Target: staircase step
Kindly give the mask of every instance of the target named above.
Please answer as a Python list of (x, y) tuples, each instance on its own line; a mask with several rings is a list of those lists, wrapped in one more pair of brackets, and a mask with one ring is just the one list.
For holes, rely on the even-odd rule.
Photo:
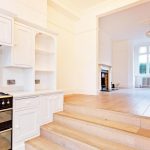
[(148, 117), (139, 116), (131, 114), (125, 113), (109, 110), (104, 109), (96, 108), (89, 107), (75, 104), (65, 103), (64, 106), (64, 111), (68, 112), (81, 114), (93, 117), (96, 117), (101, 119), (114, 121), (123, 123), (139, 127), (139, 128), (143, 128), (148, 129), (150, 130), (150, 118)]
[(55, 123), (52, 123), (45, 125), (41, 127), (41, 135), (50, 140), (51, 140), (56, 143), (61, 145), (67, 149), (72, 150), (85, 150), (83, 149), (90, 150), (136, 150), (132, 148), (124, 145), (122, 144), (117, 143), (107, 140), (104, 139), (99, 137), (84, 133), (78, 131), (74, 129), (72, 129), (54, 122)]
[(133, 133), (138, 133), (139, 129), (139, 127), (128, 124), (118, 122), (105, 119), (102, 118), (92, 117), (85, 115), (74, 113), (67, 112), (63, 111), (65, 112), (60, 112), (55, 114), (55, 116), (59, 115), (61, 116), (73, 118), (79, 120), (88, 122), (98, 125), (106, 126), (108, 127), (117, 129)]
[[(135, 148), (141, 150), (149, 150), (148, 147), (150, 147), (150, 140), (149, 136), (150, 130), (142, 129), (140, 129), (135, 126), (136, 127), (129, 125), (125, 124), (124, 126), (122, 123), (120, 128), (119, 125), (121, 124), (115, 122), (107, 121), (109, 122), (103, 120), (99, 120), (99, 118), (89, 117), (81, 114), (73, 113), (62, 112), (60, 113), (56, 113), (54, 116), (54, 121), (60, 124), (76, 130), (80, 132), (83, 132), (89, 134), (115, 142)], [(144, 147), (143, 146), (143, 142), (145, 146), (146, 145), (148, 146)], [(127, 129), (124, 128), (127, 127)]]
[(38, 137), (36, 138), (35, 138), (26, 142), (25, 144), (26, 148), (24, 149), (29, 150), (64, 150), (66, 149), (62, 147), (55, 143), (51, 141), (46, 139), (47, 138), (42, 137)]
[(77, 113), (93, 117), (101, 118), (114, 121), (120, 122), (133, 125), (139, 127), (140, 127), (140, 118), (136, 116), (125, 113), (119, 112), (108, 110), (97, 108), (92, 108), (85, 106), (71, 104), (65, 103), (64, 107), (64, 111), (70, 112)]

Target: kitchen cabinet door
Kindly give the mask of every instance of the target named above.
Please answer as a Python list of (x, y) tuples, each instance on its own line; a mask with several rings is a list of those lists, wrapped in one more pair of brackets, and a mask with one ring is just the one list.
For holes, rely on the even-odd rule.
[(58, 94), (50, 96), (51, 102), (51, 108), (53, 113), (54, 113), (58, 112), (63, 111), (63, 103), (64, 99), (63, 94)]
[(37, 135), (39, 131), (38, 116), (38, 109), (36, 108), (32, 108), (30, 109), (18, 111), (14, 113), (14, 128), (13, 132), (14, 142), (17, 142), (26, 140), (28, 138), (32, 138), (32, 137)]
[(52, 121), (53, 117), (51, 106), (51, 101), (50, 97), (46, 95), (47, 96), (40, 96), (40, 107), (39, 105), (40, 109), (39, 113), (41, 114), (39, 114), (40, 118), (40, 125), (42, 125), (48, 123)]
[(14, 65), (24, 66), (29, 67), (33, 67), (34, 65), (34, 60), (35, 44), (35, 35), (33, 31), (33, 30), (26, 26), (18, 24), (15, 24), (14, 39), (13, 57), (13, 61)]
[(3, 45), (7, 45), (11, 46), (12, 42), (12, 22), (13, 24), (12, 19), (6, 18), (2, 16), (0, 16), (0, 44)]

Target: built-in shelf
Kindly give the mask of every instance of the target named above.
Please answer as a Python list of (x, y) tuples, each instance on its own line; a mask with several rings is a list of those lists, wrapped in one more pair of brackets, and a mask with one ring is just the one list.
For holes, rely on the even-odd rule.
[(42, 69), (35, 69), (36, 72), (55, 72), (55, 70)]
[(42, 33), (36, 35), (36, 41), (35, 60), (35, 80), (39, 81), (36, 83), (35, 84), (35, 89), (38, 90), (55, 90), (56, 88), (56, 57), (55, 52), (56, 54), (55, 46), (55, 42), (54, 38), (46, 34)]
[(20, 68), (25, 69), (31, 69), (32, 67), (31, 66), (19, 65), (8, 65), (7, 67), (7, 65), (3, 67), (8, 68), (18, 68), (22, 69)]
[[(6, 21), (6, 28), (9, 27), (5, 32), (10, 35), (7, 36), (12, 36), (10, 29), (15, 32), (13, 32), (13, 37), (9, 38), (13, 38), (14, 44), (15, 45), (11, 47), (12, 42), (11, 44), (10, 42), (10, 46), (5, 46), (1, 44), (0, 51), (0, 87), (2, 90), (9, 91), (16, 91), (33, 92), (37, 90), (41, 91), (42, 90), (55, 91), (56, 89), (56, 35), (45, 30), (40, 30), (35, 28), (35, 26), (31, 26), (27, 23), (26, 25), (26, 22), (23, 23), (15, 21), (12, 18), (12, 22), (8, 23), (8, 25)], [(8, 81), (13, 79), (14, 83), (9, 84)], [(35, 82), (35, 81), (39, 81), (40, 82)], [(4, 35), (5, 37), (5, 34), (1, 34)], [(8, 20), (7, 17), (6, 20)]]
[(47, 51), (39, 49), (36, 49), (36, 53), (39, 54), (43, 55), (41, 54), (46, 55), (52, 55), (57, 54), (55, 52)]

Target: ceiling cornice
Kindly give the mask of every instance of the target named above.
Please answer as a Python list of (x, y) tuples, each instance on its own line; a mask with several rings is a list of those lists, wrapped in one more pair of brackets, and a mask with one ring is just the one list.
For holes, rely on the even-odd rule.
[(48, 5), (54, 8), (62, 13), (67, 16), (72, 18), (73, 19), (78, 20), (80, 18), (80, 14), (73, 11), (57, 0), (48, 0)]

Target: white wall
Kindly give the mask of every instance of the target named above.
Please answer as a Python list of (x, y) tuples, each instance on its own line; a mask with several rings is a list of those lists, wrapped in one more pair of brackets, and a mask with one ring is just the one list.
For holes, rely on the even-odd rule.
[(98, 88), (98, 62), (99, 64), (98, 55), (98, 34), (97, 36), (98, 30), (98, 26), (97, 17), (109, 12), (117, 10), (130, 4), (132, 5), (136, 3), (140, 3), (144, 1), (136, 0), (128, 0), (124, 1), (120, 0), (115, 1), (113, 0), (107, 0), (87, 11), (80, 19), (77, 23), (77, 33), (75, 37), (76, 41), (76, 47), (75, 52), (76, 50), (76, 57), (79, 59), (76, 59), (78, 66), (77, 65), (78, 71), (78, 83), (79, 83), (77, 87), (79, 89), (81, 89), (82, 93), (89, 94), (96, 94), (96, 92)]
[(99, 35), (99, 64), (103, 64), (107, 65), (112, 66), (112, 40), (110, 36), (104, 31), (102, 31), (104, 30), (100, 28), (99, 31), (100, 32)]
[(76, 89), (76, 84), (78, 81), (76, 75), (76, 71), (77, 65), (75, 64), (75, 60), (74, 41), (74, 36), (75, 38), (74, 29), (74, 23), (75, 21), (71, 18), (67, 16), (66, 16), (61, 12), (50, 6), (48, 6), (48, 25), (49, 29), (57, 33), (58, 33), (57, 42), (57, 65), (57, 88), (60, 89), (64, 90), (67, 94), (74, 92)]
[(0, 9), (3, 9), (15, 14), (18, 17), (26, 20), (31, 22), (42, 26), (46, 26), (47, 24), (47, 0), (0, 0)]
[(97, 34), (95, 30), (92, 30), (88, 32), (81, 32), (77, 34), (76, 33), (75, 39), (76, 45), (75, 49), (76, 55), (76, 68), (77, 74), (76, 72), (77, 78), (77, 93), (90, 94), (96, 94), (96, 43), (95, 39), (96, 35)]
[[(97, 35), (96, 21), (96, 17), (92, 18), (81, 17), (80, 20), (71, 20), (73, 19), (64, 15), (53, 7), (48, 7), (48, 25), (50, 29), (58, 33), (58, 88), (62, 89), (68, 92), (82, 93), (87, 94), (96, 94), (97, 86), (97, 78), (96, 80), (97, 74), (97, 69), (96, 62), (97, 52), (96, 45), (97, 41), (95, 39)], [(90, 21), (87, 26), (86, 22), (90, 19)]]
[(133, 87), (133, 51), (134, 53), (133, 43), (131, 41), (125, 40), (123, 41), (114, 41), (113, 44), (112, 62), (112, 67), (113, 65), (112, 72), (112, 79), (113, 83), (118, 83), (121, 85), (119, 86), (125, 88), (129, 88)]
[(87, 16), (83, 16), (83, 18), (80, 18), (80, 20), (76, 22), (76, 26), (75, 43), (75, 54), (77, 77), (77, 93), (90, 94), (96, 94), (97, 88), (96, 88), (98, 83), (97, 82), (97, 68), (96, 64), (97, 58), (96, 60), (97, 54), (97, 50), (96, 46), (97, 42), (96, 40), (97, 34), (96, 22), (96, 18), (94, 18), (90, 16), (86, 17)]

